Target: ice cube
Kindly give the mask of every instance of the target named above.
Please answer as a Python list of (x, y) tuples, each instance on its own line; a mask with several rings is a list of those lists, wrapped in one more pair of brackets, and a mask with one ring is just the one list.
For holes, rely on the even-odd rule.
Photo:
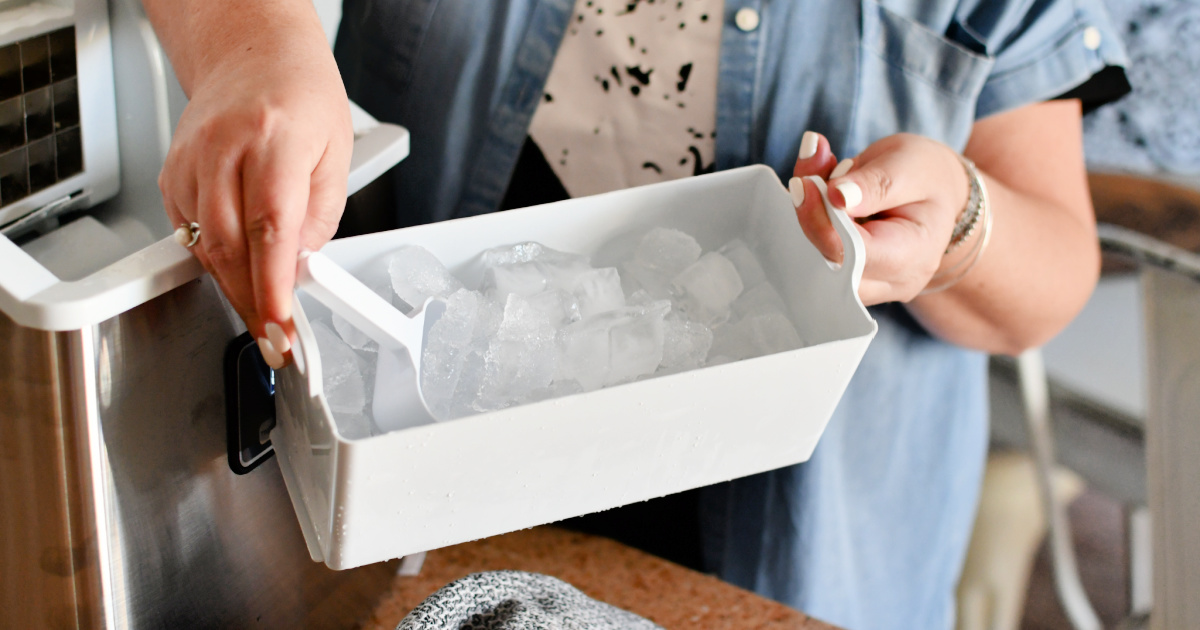
[(551, 385), (545, 388), (537, 390), (531, 393), (526, 402), (534, 402), (562, 397), (584, 392), (583, 388), (577, 381), (571, 380), (555, 380)]
[(631, 380), (654, 372), (663, 357), (663, 318), (670, 308), (669, 302), (659, 301), (648, 305), (630, 306), (603, 313), (568, 326), (559, 333), (560, 357), (556, 380), (575, 380), (586, 391)]
[(473, 343), (481, 342), (486, 346), (486, 341), (496, 334), (503, 318), (504, 303), (492, 299), (483, 294), (478, 304), (477, 319), (474, 336)]
[(788, 309), (782, 298), (771, 284), (764, 282), (747, 290), (734, 301), (731, 306), (733, 314), (739, 318), (754, 315), (764, 315), (772, 313), (786, 314)]
[(660, 301), (646, 306), (629, 307), (612, 312), (622, 315), (613, 324), (610, 330), (610, 369), (604, 384), (609, 385), (629, 381), (653, 373), (662, 361), (664, 349), (664, 317), (670, 309), (670, 302)]
[(371, 421), (367, 415), (360, 413), (351, 413), (333, 412), (334, 421), (338, 429), (338, 433), (344, 438), (350, 440), (360, 439), (370, 437), (373, 433), (373, 429)]
[[(378, 348), (377, 342), (361, 331), (347, 320), (336, 313), (332, 313), (332, 326), (341, 338), (353, 348), (368, 352), (377, 352)], [(371, 290), (390, 304), (393, 304), (394, 293), (388, 280), (370, 286)]]
[(750, 356), (753, 351), (742, 329), (737, 326), (738, 321), (731, 321), (712, 327), (713, 339), (706, 365), (716, 365), (718, 357), (725, 357), (725, 362), (741, 360)]
[(511, 292), (528, 298), (549, 289), (572, 290), (580, 274), (591, 270), (588, 257), (557, 251), (534, 242), (530, 242), (508, 247), (495, 248), (481, 253), (481, 261), (484, 267), (484, 277), (480, 288), (495, 300), (504, 301)]
[(673, 279), (673, 287), (680, 294), (679, 308), (688, 318), (712, 326), (725, 320), (729, 317), (730, 304), (742, 293), (743, 285), (735, 267), (729, 259), (717, 252), (708, 252)]
[(584, 256), (562, 252), (545, 246), (536, 242), (526, 242), (519, 244), (488, 249), (480, 254), (481, 264), (486, 268), (538, 261), (556, 265), (576, 265), (581, 264), (588, 267), (588, 258)]
[(604, 318), (595, 318), (577, 322), (561, 330), (558, 337), (560, 351), (555, 381), (573, 381), (579, 383), (583, 391), (592, 391), (603, 386), (609, 371), (609, 331), (611, 322)]
[(554, 262), (544, 261), (535, 261), (548, 281), (548, 287), (571, 291), (577, 287), (584, 277), (594, 271), (585, 257), (580, 259)]
[(332, 314), (332, 325), (335, 330), (341, 339), (354, 349), (368, 349), (377, 350), (377, 344), (368, 336), (360, 331), (349, 322), (336, 313)]
[(362, 416), (366, 403), (366, 394), (363, 377), (363, 363), (358, 354), (333, 331), (322, 322), (313, 322), (312, 327), (321, 361), (323, 388), (326, 400), (332, 412), (349, 416)]
[(444, 314), (435, 322), (426, 335), (421, 377), (423, 393), (433, 414), (440, 419), (448, 418), (454, 396), (470, 344), (474, 336), (475, 328), (479, 320), (478, 313), (481, 294), (461, 288), (448, 298)]
[(625, 306), (625, 297), (621, 284), (620, 276), (615, 268), (609, 267), (598, 269), (592, 269), (578, 275), (572, 290), (578, 300), (580, 316), (585, 319), (601, 313), (611, 311)]
[(656, 300), (647, 290), (638, 288), (637, 290), (630, 292), (626, 300), (627, 305), (646, 305)]
[(742, 280), (744, 287), (749, 288), (755, 287), (766, 280), (766, 274), (756, 256), (743, 240), (736, 238), (721, 247), (718, 251), (732, 262)]
[(505, 304), (503, 317), (496, 335), (488, 345), (484, 378), (476, 404), (488, 409), (498, 409), (522, 402), (534, 391), (549, 385), (555, 373), (557, 354), (555, 331), (545, 314), (533, 307), (525, 297), (510, 294)]
[(621, 276), (626, 293), (630, 295), (638, 291), (644, 291), (652, 300), (669, 299), (672, 295), (671, 276), (666, 275), (659, 271), (635, 261), (627, 261), (621, 265)]
[(532, 262), (525, 262), (516, 264), (492, 267), (486, 270), (480, 288), (493, 299), (503, 301), (511, 294), (527, 297), (544, 292), (549, 285), (549, 279), (540, 266)]
[(664, 320), (664, 346), (661, 367), (674, 371), (692, 369), (703, 365), (713, 342), (713, 332), (709, 327), (701, 323), (675, 317)]
[(802, 341), (790, 320), (781, 313), (765, 313), (767, 314), (747, 317), (739, 321), (739, 326), (744, 328), (753, 345), (758, 349), (757, 357), (796, 349), (802, 347)]
[(414, 308), (420, 307), (430, 296), (447, 297), (463, 286), (431, 252), (419, 246), (406, 245), (391, 253), (387, 258), (387, 265), (392, 287), (398, 297), (408, 306)]
[(464, 359), (456, 390), (453, 396), (447, 418), (456, 418), (487, 410), (477, 403), (485, 375), (487, 343), (475, 340), (469, 347)]
[(635, 251), (633, 261), (652, 269), (668, 277), (673, 277), (695, 262), (700, 257), (702, 249), (693, 237), (679, 230), (659, 227), (652, 229), (643, 236)]
[(581, 319), (580, 301), (573, 293), (559, 289), (551, 289), (530, 297), (529, 301), (532, 306), (545, 314), (553, 327), (560, 328)]
[(802, 342), (790, 320), (781, 313), (769, 313), (762, 315), (752, 315), (714, 329), (714, 341), (709, 354), (714, 357), (724, 355), (736, 360), (767, 355), (795, 349), (802, 346)]

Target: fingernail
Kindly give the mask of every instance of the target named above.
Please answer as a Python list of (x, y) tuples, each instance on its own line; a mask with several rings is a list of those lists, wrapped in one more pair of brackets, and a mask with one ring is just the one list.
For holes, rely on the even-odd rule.
[(803, 204), (805, 197), (805, 193), (802, 178), (794, 177), (789, 180), (788, 190), (794, 205), (797, 208)]
[(839, 162), (831, 173), (829, 179), (832, 179), (843, 176), (850, 171), (854, 164), (853, 159), (847, 158)]
[(809, 131), (805, 131), (802, 137), (799, 153), (799, 159), (808, 159), (814, 156), (817, 150), (819, 137), (815, 132)]
[(257, 344), (264, 359), (272, 369), (281, 369), (284, 364), (284, 358), (282, 354), (278, 352), (270, 340), (265, 337), (261, 337), (257, 339)]
[(843, 182), (835, 187), (842, 195), (845, 201), (844, 209), (849, 210), (855, 208), (862, 202), (862, 192), (859, 186), (852, 182)]
[(182, 246), (186, 247), (191, 240), (192, 237), (191, 232), (187, 227), (179, 227), (174, 233), (174, 240)]
[(265, 331), (270, 342), (281, 355), (291, 350), (291, 344), (288, 337), (279, 324), (271, 322), (265, 325)]

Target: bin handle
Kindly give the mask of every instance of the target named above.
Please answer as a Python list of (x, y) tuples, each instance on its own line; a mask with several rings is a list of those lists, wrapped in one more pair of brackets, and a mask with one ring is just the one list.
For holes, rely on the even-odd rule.
[(819, 192), (827, 214), (835, 230), (840, 237), (843, 244), (843, 261), (840, 265), (827, 260), (831, 268), (837, 273), (849, 273), (853, 293), (860, 306), (859, 289), (866, 262), (865, 244), (862, 237), (853, 221), (846, 212), (833, 206), (828, 197), (827, 185), (820, 177), (810, 176), (806, 178), (814, 183)]

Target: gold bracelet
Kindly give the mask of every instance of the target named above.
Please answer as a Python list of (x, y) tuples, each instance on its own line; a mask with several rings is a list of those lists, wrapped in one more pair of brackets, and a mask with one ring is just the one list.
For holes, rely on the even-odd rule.
[[(960, 281), (977, 265), (990, 240), (994, 219), (994, 214), (990, 204), (985, 183), (975, 167), (966, 159), (962, 158), (967, 169), (973, 192), (978, 188), (978, 211), (973, 222), (976, 226), (981, 219), (983, 223), (983, 232), (971, 251), (960, 261), (948, 269), (934, 275), (927, 286), (918, 295), (926, 295), (946, 290)], [(960, 243), (974, 233), (975, 225), (972, 225), (958, 242)], [(938, 283), (937, 280), (952, 276)], [(952, 248), (957, 244), (952, 241)]]

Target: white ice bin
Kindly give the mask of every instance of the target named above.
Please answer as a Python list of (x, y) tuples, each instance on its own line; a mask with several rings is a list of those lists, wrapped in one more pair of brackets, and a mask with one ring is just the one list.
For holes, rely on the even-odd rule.
[(862, 242), (844, 214), (830, 211), (846, 246), (846, 264), (834, 270), (807, 240), (797, 222), (789, 196), (772, 170), (761, 165), (558, 203), (335, 241), (323, 249), (333, 260), (369, 283), (384, 278), (381, 257), (404, 244), (419, 244), (435, 254), (470, 286), (479, 278), (472, 261), (482, 249), (534, 240), (559, 250), (593, 255), (596, 263), (605, 263), (601, 245), (660, 225), (692, 234), (709, 251), (738, 236), (751, 245), (786, 303), (805, 348), (637, 382), (440, 423), (412, 427), (353, 441), (340, 436), (324, 396), (317, 345), (304, 317), (324, 311), (324, 307), (299, 291), (297, 362), (277, 375), (277, 425), (271, 437), (312, 558), (336, 569), (344, 569), (590, 513), (804, 461), (810, 454), (878, 327), (856, 296), (863, 263)]

